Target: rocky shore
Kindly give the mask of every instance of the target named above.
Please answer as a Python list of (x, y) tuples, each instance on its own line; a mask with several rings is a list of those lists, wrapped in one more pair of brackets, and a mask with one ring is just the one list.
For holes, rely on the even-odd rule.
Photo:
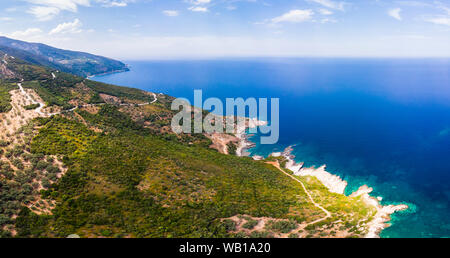
[[(330, 192), (341, 194), (345, 194), (345, 190), (348, 184), (349, 183), (338, 176), (326, 171), (326, 164), (318, 168), (312, 167), (305, 167), (303, 162), (298, 163), (295, 161), (295, 157), (292, 153), (294, 146), (290, 146), (282, 152), (276, 152), (271, 154), (270, 156), (278, 157), (282, 156), (287, 159), (286, 168), (293, 172), (296, 176), (312, 176), (317, 178), (322, 184), (328, 188)], [(355, 192), (350, 195), (350, 197), (356, 197), (361, 196), (362, 200), (369, 205), (375, 207), (377, 211), (374, 217), (367, 225), (368, 230), (365, 236), (367, 238), (377, 238), (382, 230), (389, 226), (388, 222), (391, 220), (391, 214), (410, 208), (406, 204), (381, 206), (380, 202), (383, 197), (378, 197), (376, 198), (369, 195), (374, 189), (366, 185), (363, 185)], [(252, 135), (246, 134), (246, 129), (257, 127), (268, 123), (264, 121), (260, 121), (255, 118), (252, 119), (247, 119), (244, 127), (238, 127), (235, 136), (239, 139), (239, 143), (236, 152), (238, 156), (248, 156), (251, 154), (247, 150), (256, 144), (247, 139)], [(261, 160), (265, 157), (259, 156), (253, 156), (253, 160)]]
[[(344, 194), (348, 183), (339, 177), (326, 171), (326, 166), (324, 165), (318, 168), (312, 167), (303, 167), (304, 163), (298, 163), (294, 161), (295, 156), (292, 155), (292, 146), (288, 147), (284, 152), (270, 154), (273, 156), (282, 156), (287, 159), (286, 168), (292, 171), (296, 176), (313, 176), (315, 177), (332, 192), (339, 194)], [(375, 238), (379, 237), (379, 233), (385, 228), (390, 225), (386, 223), (391, 219), (390, 215), (398, 211), (409, 209), (408, 206), (403, 204), (399, 205), (394, 205), (382, 206), (380, 203), (381, 197), (376, 198), (368, 195), (374, 190), (366, 185), (363, 185), (355, 192), (350, 195), (350, 197), (356, 197), (361, 196), (364, 202), (376, 208), (377, 212), (372, 220), (367, 224), (368, 230), (365, 236), (367, 238)]]
[(250, 153), (247, 152), (247, 150), (255, 146), (255, 144), (247, 139), (252, 135), (250, 135), (246, 134), (246, 130), (250, 128), (255, 128), (259, 126), (265, 125), (268, 123), (265, 121), (259, 121), (258, 119), (254, 118), (246, 118), (246, 120), (244, 126), (239, 126), (238, 124), (235, 135), (239, 140), (239, 142), (236, 150), (236, 154), (239, 156), (249, 156)]
[[(282, 152), (276, 152), (271, 154), (270, 156), (277, 157), (283, 156), (287, 159), (286, 168), (293, 172), (296, 176), (312, 176), (317, 178), (322, 184), (328, 188), (331, 193), (344, 194), (348, 183), (338, 176), (326, 171), (326, 164), (318, 168), (312, 167), (304, 167), (304, 162), (296, 163), (294, 154), (292, 156), (293, 146), (290, 146)], [(391, 220), (391, 214), (410, 208), (406, 204), (381, 206), (380, 202), (383, 197), (378, 197), (376, 198), (369, 195), (374, 190), (367, 185), (363, 185), (355, 192), (350, 195), (350, 197), (356, 197), (361, 196), (364, 202), (376, 208), (377, 212), (372, 220), (367, 225), (368, 230), (365, 236), (367, 238), (378, 238), (381, 231), (389, 226), (388, 222)], [(254, 144), (248, 140), (248, 135), (245, 134), (245, 129), (235, 134), (240, 140), (238, 151), (239, 156), (243, 156), (250, 155), (245, 150), (254, 146)], [(259, 126), (260, 121), (252, 120), (253, 122), (248, 124), (250, 126)], [(265, 157), (254, 155), (253, 160), (261, 160)]]
[(375, 238), (379, 237), (379, 233), (385, 228), (389, 226), (388, 222), (389, 222), (391, 218), (390, 215), (398, 211), (406, 210), (410, 207), (404, 204), (396, 205), (392, 205), (382, 206), (379, 202), (379, 198), (375, 198), (369, 195), (372, 191), (374, 190), (366, 185), (363, 185), (355, 192), (349, 196), (354, 197), (361, 196), (363, 200), (367, 203), (377, 208), (377, 212), (373, 220), (368, 223), (368, 231), (365, 237), (368, 238)]

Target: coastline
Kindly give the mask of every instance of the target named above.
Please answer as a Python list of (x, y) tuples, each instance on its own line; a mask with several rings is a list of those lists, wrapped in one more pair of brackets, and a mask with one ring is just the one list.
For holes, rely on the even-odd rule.
[[(336, 117), (328, 114), (336, 114), (332, 108), (327, 112), (305, 116), (312, 119), (301, 120), (305, 118), (294, 111), (298, 108), (296, 99), (302, 100), (302, 104), (309, 103), (314, 110), (321, 106), (328, 109), (341, 100), (338, 91), (323, 95), (322, 91), (314, 95), (324, 101), (315, 101), (308, 96), (291, 96), (287, 94), (291, 89), (286, 86), (290, 83), (283, 78), (275, 78), (280, 81), (278, 89), (267, 86), (261, 94), (269, 96), (278, 91), (287, 98), (283, 105), (290, 105), (279, 112), (288, 120), (282, 119), (280, 124), (286, 132), (281, 135), (283, 140), (275, 146), (260, 146), (259, 133), (251, 137), (247, 129), (248, 140), (256, 143), (258, 147), (250, 147), (244, 150), (252, 154), (266, 157), (272, 152), (281, 152), (291, 144), (302, 142), (293, 148), (296, 162), (305, 161), (304, 166), (308, 167), (314, 164), (317, 168), (323, 164), (327, 165), (326, 170), (349, 182), (345, 194), (348, 195), (358, 190), (360, 186), (365, 184), (375, 189), (370, 195), (375, 197), (383, 196), (382, 205), (406, 203), (410, 208), (406, 211), (392, 214), (391, 226), (382, 231), (380, 237), (447, 237), (449, 233), (443, 225), (448, 209), (445, 195), (432, 194), (437, 192), (445, 193), (446, 183), (438, 178), (445, 177), (445, 170), (429, 170), (430, 167), (442, 168), (446, 166), (445, 159), (435, 155), (443, 152), (437, 152), (447, 140), (444, 135), (438, 135), (447, 127), (436, 128), (442, 121), (429, 125), (422, 125), (427, 133), (433, 133), (433, 137), (426, 138), (433, 147), (429, 153), (435, 162), (429, 164), (417, 156), (418, 152), (410, 153), (406, 152), (393, 156), (393, 149), (410, 150), (400, 141), (392, 141), (392, 137), (405, 136), (398, 139), (410, 139), (412, 145), (417, 139), (411, 139), (416, 129), (398, 124), (394, 116), (377, 116), (381, 120), (396, 126), (384, 134), (377, 134), (377, 130), (384, 128), (364, 116), (355, 118), (363, 118), (360, 130), (355, 131), (357, 135), (348, 134), (352, 131), (351, 123), (344, 123), (349, 129), (335, 130), (330, 126), (333, 132), (321, 136), (320, 128), (326, 128), (332, 123), (343, 124)], [(131, 65), (131, 72), (97, 77), (92, 80), (128, 86), (144, 90), (149, 90), (147, 79), (134, 72), (139, 64), (139, 71), (151, 68), (152, 62), (142, 61)], [(260, 87), (251, 80), (240, 83), (230, 83), (230, 88), (226, 91), (216, 87), (224, 77), (213, 77), (216, 73), (212, 69), (207, 76), (215, 83), (204, 87), (213, 94), (226, 96), (228, 90), (242, 96), (246, 96)], [(175, 84), (174, 94), (191, 93), (190, 85), (196, 85), (195, 76), (180, 80), (168, 73), (157, 79), (159, 92), (164, 92), (164, 87), (160, 87), (162, 83), (169, 82)], [(370, 95), (361, 94), (362, 100), (378, 101), (386, 109), (393, 103)], [(361, 146), (365, 152), (358, 152), (359, 148), (353, 148), (350, 144), (358, 143), (356, 136), (375, 135), (380, 138), (375, 141), (375, 137), (362, 138), (358, 140), (367, 139)], [(374, 114), (383, 114), (379, 109), (360, 110), (352, 109), (340, 114), (353, 118), (354, 112), (366, 114), (362, 111), (370, 111)], [(443, 114), (444, 108), (435, 106), (423, 114)], [(413, 107), (407, 105), (398, 110), (401, 114), (409, 115)], [(429, 180), (420, 183), (422, 173), (430, 173), (429, 179), (434, 182), (432, 188)], [(358, 101), (349, 104), (366, 107), (373, 102)], [(171, 71), (177, 67), (175, 63), (170, 65), (165, 64), (158, 66)], [(301, 128), (290, 127), (294, 117)], [(414, 116), (404, 116), (405, 120), (414, 123)], [(345, 106), (336, 106), (336, 112), (342, 111)], [(428, 223), (435, 218), (443, 223)], [(313, 84), (315, 77), (311, 75), (309, 83)], [(254, 76), (265, 76), (258, 71)], [(253, 72), (249, 66), (245, 73)], [(395, 159), (382, 159), (384, 157), (395, 157)], [(348, 92), (350, 97), (356, 92)], [(425, 147), (425, 145), (415, 145), (415, 147)], [(351, 66), (360, 64), (355, 61)], [(304, 108), (299, 112), (307, 112)], [(325, 100), (337, 101), (331, 103)], [(433, 116), (428, 116), (431, 122)], [(368, 123), (374, 127), (368, 128)], [(329, 138), (332, 142), (324, 141)], [(283, 115), (283, 111), (290, 112)], [(234, 143), (238, 145), (237, 138)], [(342, 137), (330, 137), (333, 135)]]
[[(295, 156), (291, 153), (295, 144), (287, 148), (282, 152), (276, 152), (269, 155), (274, 156), (282, 156), (287, 159), (286, 168), (291, 171), (296, 175), (301, 177), (310, 176), (317, 178), (331, 192), (344, 195), (348, 184), (349, 183), (338, 176), (326, 171), (326, 164), (317, 168), (313, 167), (304, 167), (304, 162), (295, 162)], [(367, 238), (378, 238), (382, 230), (390, 226), (388, 223), (391, 219), (391, 215), (396, 212), (410, 208), (406, 204), (382, 206), (380, 202), (383, 198), (379, 197), (376, 198), (369, 195), (374, 189), (366, 185), (363, 185), (348, 197), (360, 197), (366, 204), (376, 208), (376, 213), (371, 221), (366, 224), (367, 228), (367, 232), (364, 237)], [(239, 122), (234, 135), (238, 140), (238, 144), (236, 151), (236, 156), (250, 156), (255, 160), (263, 160), (264, 157), (255, 155), (251, 156), (251, 153), (247, 151), (257, 145), (249, 139), (252, 135), (246, 132), (247, 129), (254, 128), (267, 124), (267, 121), (260, 121), (256, 118), (242, 118), (246, 120), (241, 127)], [(88, 78), (116, 73), (125, 72), (128, 70), (120, 70), (91, 76)]]
[[(348, 184), (349, 183), (338, 176), (326, 171), (326, 165), (323, 165), (318, 168), (312, 167), (304, 167), (304, 162), (295, 162), (295, 157), (292, 153), (294, 145), (288, 147), (282, 152), (274, 152), (268, 156), (280, 157), (281, 156), (287, 159), (286, 168), (298, 176), (312, 176), (316, 178), (333, 193), (345, 195), (345, 190)], [(367, 225), (368, 230), (364, 237), (367, 238), (378, 238), (382, 230), (390, 226), (391, 215), (396, 212), (406, 210), (409, 208), (406, 204), (392, 205), (383, 206), (380, 202), (383, 197), (373, 197), (370, 194), (374, 189), (366, 185), (361, 185), (358, 190), (352, 193), (349, 197), (360, 197), (368, 205), (374, 207), (377, 211), (372, 220)], [(238, 151), (237, 152), (238, 156), (250, 156), (250, 153), (246, 151), (256, 145), (248, 139), (251, 135), (245, 134), (245, 127), (243, 131), (239, 132), (235, 135), (240, 139)], [(255, 155), (251, 157), (255, 160), (261, 160), (265, 157)], [(248, 128), (260, 126), (257, 123), (249, 123)], [(261, 122), (257, 120), (252, 120), (256, 122)]]
[(239, 156), (250, 156), (250, 154), (247, 150), (255, 146), (255, 143), (251, 142), (249, 139), (250, 135), (246, 133), (246, 130), (251, 128), (255, 128), (260, 126), (267, 125), (268, 121), (260, 121), (256, 118), (246, 118), (245, 125), (240, 127), (238, 126), (236, 130), (235, 136), (239, 139), (239, 143), (236, 150), (236, 154)]
[(91, 75), (86, 77), (86, 79), (90, 79), (95, 77), (98, 76), (102, 76), (109, 75), (117, 73), (127, 72), (131, 70), (130, 69), (128, 65), (127, 65), (125, 69), (115, 70), (108, 72), (102, 73)]

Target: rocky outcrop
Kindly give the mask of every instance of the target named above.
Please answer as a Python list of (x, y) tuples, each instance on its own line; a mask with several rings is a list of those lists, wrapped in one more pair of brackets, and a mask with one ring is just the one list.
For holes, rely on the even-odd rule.
[[(378, 197), (376, 198), (369, 195), (374, 189), (366, 185), (363, 185), (355, 192), (349, 196), (354, 198), (360, 197), (366, 204), (375, 208), (377, 212), (371, 221), (366, 224), (367, 232), (365, 236), (367, 238), (375, 238), (379, 237), (379, 233), (385, 228), (389, 226), (388, 222), (391, 220), (391, 214), (410, 208), (406, 204), (381, 206), (380, 202), (383, 197)], [(318, 168), (311, 167), (307, 168), (303, 167), (304, 163), (298, 163), (294, 161), (295, 156), (292, 155), (293, 146), (287, 147), (283, 153), (272, 153), (271, 156), (277, 157), (282, 156), (287, 159), (286, 168), (292, 171), (296, 176), (310, 176), (315, 177), (332, 192), (340, 194), (344, 194), (348, 183), (339, 177), (326, 171), (326, 166), (324, 165)]]

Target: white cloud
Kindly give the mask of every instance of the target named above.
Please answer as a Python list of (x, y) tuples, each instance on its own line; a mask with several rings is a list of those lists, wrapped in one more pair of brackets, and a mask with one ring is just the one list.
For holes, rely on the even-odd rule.
[(194, 12), (207, 12), (209, 11), (208, 7), (211, 2), (211, 0), (185, 0), (185, 2), (190, 3), (188, 4), (193, 5), (187, 9)]
[(106, 8), (113, 7), (125, 7), (129, 5), (127, 4), (134, 2), (134, 0), (95, 0), (96, 2), (101, 3), (103, 7), (108, 7)]
[(307, 9), (309, 10), (292, 10), (278, 17), (271, 19), (271, 22), (274, 24), (284, 22), (298, 23), (310, 20), (314, 14), (313, 10)]
[(327, 9), (325, 9), (321, 8), (323, 9), (319, 9), (320, 14), (325, 15), (332, 15), (333, 13), (333, 12)]
[(27, 12), (33, 15), (40, 21), (45, 21), (50, 20), (57, 15), (62, 11), (78, 12), (78, 6), (90, 7), (92, 1), (100, 4), (104, 7), (124, 7), (131, 3), (137, 0), (22, 0), (32, 4), (32, 5)]
[(79, 6), (90, 6), (90, 0), (23, 0), (35, 5), (28, 10), (28, 13), (34, 15), (37, 19), (41, 21), (45, 21), (50, 20), (57, 15), (62, 11), (77, 12)]
[(324, 23), (322, 24), (327, 23), (337, 23), (337, 20), (330, 18), (324, 18), (320, 20), (320, 23)]
[(422, 16), (422, 18), (424, 21), (439, 25), (443, 25), (450, 26), (450, 8), (439, 2), (435, 2), (435, 3), (437, 6), (437, 8), (445, 12), (443, 13), (445, 14), (435, 15), (426, 15)]
[(347, 2), (341, 2), (329, 0), (310, 0), (308, 1), (314, 2), (328, 8), (332, 9), (341, 10), (339, 11), (344, 11), (346, 3)]
[(90, 6), (90, 0), (24, 0), (26, 1), (33, 4), (40, 6), (52, 7), (56, 8), (60, 10), (65, 10), (69, 11), (76, 12), (78, 8), (78, 5), (83, 6)]
[(212, 0), (191, 0), (191, 3), (197, 5), (209, 4), (211, 1)]
[(82, 32), (81, 28), (82, 24), (79, 19), (75, 19), (73, 22), (69, 22), (60, 24), (58, 25), (53, 29), (49, 32), (49, 35), (59, 34), (74, 33), (78, 33)]
[(38, 28), (30, 28), (23, 31), (16, 31), (10, 34), (11, 37), (14, 38), (21, 39), (28, 38), (33, 36), (37, 36), (41, 34), (42, 34), (42, 30)]
[(227, 57), (310, 57), (314, 56), (325, 57), (450, 57), (450, 46), (444, 37), (420, 37), (420, 35), (407, 35), (401, 37), (395, 34), (390, 37), (382, 38), (378, 35), (367, 35), (363, 37), (334, 37), (333, 41), (327, 36), (312, 37), (308, 34), (298, 33), (295, 38), (289, 38), (287, 33), (283, 36), (278, 35), (280, 30), (273, 31), (273, 35), (256, 36), (248, 35), (231, 37), (218, 35), (154, 37), (141, 35), (126, 35), (125, 41), (123, 35), (113, 31), (108, 35), (81, 33), (73, 37), (69, 34), (55, 35), (50, 37), (46, 34), (41, 34), (40, 38), (29, 38), (24, 40), (39, 42), (61, 48), (88, 52), (119, 59), (128, 60), (214, 58)]
[(196, 6), (197, 7), (191, 6), (193, 7), (189, 7), (188, 9), (194, 12), (208, 12), (208, 8), (204, 7)]
[[(249, 36), (237, 37), (215, 36), (175, 37), (165, 37), (129, 36), (127, 41), (120, 37), (105, 41), (104, 38), (88, 40), (76, 39), (54, 45), (61, 48), (88, 51), (97, 50), (96, 54), (127, 60), (140, 59), (165, 59), (233, 57), (264, 57), (268, 56), (279, 57), (301, 57), (309, 56), (332, 57), (440, 57), (450, 57), (450, 45), (445, 41), (433, 39), (427, 39), (413, 40), (406, 38), (380, 39), (378, 36), (348, 39), (344, 37), (337, 40), (326, 40), (322, 38), (314, 39), (305, 36), (294, 39), (281, 37), (277, 34), (270, 37), (255, 37)], [(53, 39), (48, 38), (45, 42), (52, 43)]]
[(164, 13), (163, 14), (170, 17), (174, 17), (179, 15), (179, 12), (175, 10), (166, 10), (162, 12)]
[(402, 18), (400, 14), (401, 10), (402, 12), (401, 8), (396, 8), (388, 10), (388, 15), (400, 21), (402, 20)]
[(14, 20), (10, 17), (0, 17), (0, 21), (11, 21)]
[(115, 2), (112, 2), (108, 5), (111, 7), (124, 7), (128, 5), (126, 2), (119, 2), (113, 1)]
[(28, 13), (29, 13), (33, 15), (40, 21), (45, 21), (50, 20), (60, 12), (60, 9), (54, 7), (36, 6), (29, 8)]
[(448, 16), (433, 16), (435, 17), (430, 17), (423, 19), (427, 22), (433, 23), (439, 25), (445, 25), (450, 26), (450, 17)]

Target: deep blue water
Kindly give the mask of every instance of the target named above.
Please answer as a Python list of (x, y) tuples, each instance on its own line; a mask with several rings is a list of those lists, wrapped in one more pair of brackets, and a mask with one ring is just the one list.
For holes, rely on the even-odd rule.
[(374, 188), (373, 196), (383, 196), (383, 204), (396, 203), (407, 203), (411, 207), (408, 211), (395, 214), (392, 221), (393, 225), (382, 232), (382, 237), (450, 237), (450, 110), (450, 60), (434, 59), (259, 59), (243, 60), (170, 61), (130, 62), (132, 71), (93, 78), (98, 81), (139, 88), (157, 93), (161, 92), (177, 97), (193, 99), (193, 89), (203, 89), (203, 97), (244, 97), (280, 97), (280, 142), (275, 145), (258, 145), (250, 151), (254, 154), (268, 154), (276, 150), (281, 150), (292, 144), (297, 144), (294, 151), (298, 161), (305, 161), (307, 166), (327, 164), (328, 171), (338, 174), (349, 182), (348, 193), (364, 183)]

